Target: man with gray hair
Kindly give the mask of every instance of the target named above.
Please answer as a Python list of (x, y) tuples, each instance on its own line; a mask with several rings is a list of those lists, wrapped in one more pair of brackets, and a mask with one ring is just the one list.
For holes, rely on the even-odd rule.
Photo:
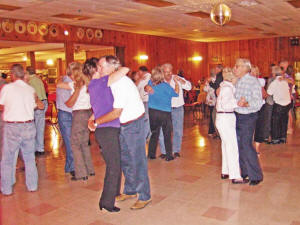
[[(171, 87), (175, 88), (175, 82), (174, 80), (175, 76), (178, 81), (179, 87), (179, 96), (177, 97), (173, 97), (172, 100), (172, 111), (171, 111), (173, 130), (173, 138), (172, 147), (174, 155), (175, 158), (180, 157), (181, 146), (182, 142), (183, 131), (184, 115), (184, 106), (183, 89), (188, 91), (191, 90), (192, 86), (190, 82), (179, 76), (172, 73), (173, 67), (170, 63), (166, 63), (162, 65), (162, 69), (164, 74), (165, 82), (170, 83)], [(160, 132), (159, 141), (161, 153), (161, 158), (165, 158), (166, 156), (166, 152), (164, 144), (163, 134), (162, 129)]]
[(263, 176), (261, 168), (258, 159), (257, 153), (252, 143), (253, 141), (253, 136), (258, 115), (258, 111), (259, 111), (263, 104), (262, 93), (261, 86), (257, 78), (250, 75), (251, 65), (250, 61), (247, 59), (240, 59), (242, 58), (236, 60), (236, 63), (233, 70), (235, 74), (239, 79), (236, 84), (236, 90), (235, 95), (236, 99), (241, 101), (240, 107), (235, 109), (236, 115), (236, 129), (238, 142), (239, 154), (239, 158), (241, 170), (241, 174), (243, 178), (249, 177), (250, 185), (257, 185), (263, 180)]
[(19, 150), (21, 149), (25, 165), (26, 184), (28, 191), (36, 191), (38, 187), (38, 175), (35, 160), (35, 142), (36, 130), (34, 122), (34, 110), (37, 106), (38, 109), (43, 109), (43, 104), (39, 100), (33, 88), (24, 81), (25, 75), (23, 67), (19, 64), (14, 64), (11, 70), (13, 82), (4, 86), (0, 94), (0, 109), (4, 109), (3, 116), (4, 124), (3, 141), (3, 148), (1, 164), (1, 191), (3, 195), (9, 195), (13, 193), (13, 186), (14, 182), (12, 174), (15, 174), (15, 160)]
[(41, 110), (37, 109), (34, 113), (34, 121), (37, 129), (36, 136), (35, 141), (36, 139), (35, 149), (36, 147), (36, 153), (35, 153), (37, 156), (45, 154), (44, 147), (44, 140), (45, 120), (45, 114), (47, 110), (48, 106), (48, 103), (45, 89), (42, 80), (36, 76), (34, 67), (28, 66), (26, 69), (29, 75), (29, 85), (33, 87), (40, 101), (42, 101), (45, 107)]
[[(110, 85), (114, 99), (113, 110), (109, 112), (95, 120), (95, 128), (100, 124), (106, 123), (119, 118), (121, 124), (120, 131), (121, 164), (121, 168), (124, 174), (125, 180), (123, 193), (116, 196), (116, 201), (124, 201), (131, 198), (136, 198), (138, 195), (138, 200), (131, 207), (131, 209), (139, 209), (143, 208), (151, 202), (150, 183), (149, 184), (148, 170), (145, 146), (146, 142), (145, 135), (145, 108), (137, 88), (130, 78), (125, 76)], [(100, 74), (105, 75), (111, 74), (113, 69), (115, 70), (121, 66), (119, 59), (114, 56), (107, 56), (100, 58), (98, 63)]]

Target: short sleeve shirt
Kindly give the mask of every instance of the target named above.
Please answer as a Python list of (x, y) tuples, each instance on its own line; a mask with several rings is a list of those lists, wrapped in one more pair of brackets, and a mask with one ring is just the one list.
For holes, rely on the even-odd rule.
[(119, 80), (111, 85), (111, 89), (113, 94), (114, 100), (113, 108), (119, 108), (123, 109), (120, 118), (120, 122), (123, 123), (136, 119), (142, 115), (145, 111), (144, 105), (140, 97), (140, 95), (136, 86), (131, 79), (126, 76), (124, 77), (123, 77)]
[(26, 121), (34, 119), (34, 110), (36, 106), (35, 97), (35, 90), (29, 85), (22, 80), (17, 80), (13, 82), (4, 86), (1, 91), (0, 96), (0, 104), (4, 106), (3, 121)]

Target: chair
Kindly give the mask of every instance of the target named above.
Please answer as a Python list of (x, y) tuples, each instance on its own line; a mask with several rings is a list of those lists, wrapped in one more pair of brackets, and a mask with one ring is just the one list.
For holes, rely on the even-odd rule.
[(53, 93), (49, 93), (48, 98), (48, 108), (46, 114), (47, 118), (47, 122), (52, 126), (53, 126), (53, 130), (54, 129), (56, 133), (58, 129), (58, 120), (57, 116), (58, 112), (56, 106), (56, 94), (55, 92)]

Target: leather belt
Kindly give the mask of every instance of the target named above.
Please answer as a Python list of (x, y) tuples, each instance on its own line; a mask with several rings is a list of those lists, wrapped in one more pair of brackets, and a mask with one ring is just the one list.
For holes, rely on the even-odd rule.
[(86, 111), (90, 111), (92, 109), (81, 109), (77, 110), (73, 110), (72, 112)]
[(228, 114), (233, 113), (235, 112), (217, 112), (218, 113), (223, 113), (227, 114), (228, 113)]
[(136, 121), (144, 116), (145, 113), (142, 114), (142, 115), (135, 119), (128, 121), (124, 123), (119, 123), (122, 125), (127, 125), (135, 121)]
[(26, 121), (5, 121), (6, 123), (10, 123), (19, 124), (30, 123), (34, 121), (35, 120), (30, 120)]

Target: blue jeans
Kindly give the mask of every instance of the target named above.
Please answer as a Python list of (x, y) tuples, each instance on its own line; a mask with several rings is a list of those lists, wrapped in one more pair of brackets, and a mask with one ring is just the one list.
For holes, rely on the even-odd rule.
[(4, 126), (2, 155), (1, 168), (1, 191), (4, 195), (8, 195), (12, 193), (14, 181), (13, 182), (14, 177), (15, 169), (14, 165), (16, 157), (16, 153), (21, 149), (25, 165), (26, 184), (28, 191), (33, 191), (37, 190), (38, 184), (38, 174), (36, 166), (34, 151), (35, 153), (35, 143), (36, 129), (34, 123), (31, 123), (18, 124), (10, 123), (5, 123)]
[[(184, 113), (184, 109), (182, 105), (181, 107), (173, 108), (171, 113), (172, 117), (173, 135), (173, 153), (179, 153), (181, 150), (182, 139), (183, 133)], [(160, 149), (162, 154), (166, 154), (165, 146), (164, 143), (164, 139), (163, 134), (161, 129), (159, 139)]]
[(58, 121), (60, 130), (65, 146), (66, 157), (65, 168), (65, 173), (70, 173), (68, 172), (74, 171), (74, 164), (73, 153), (72, 151), (70, 138), (71, 138), (72, 118), (72, 113), (61, 110), (59, 110), (58, 113)]
[(253, 136), (256, 124), (256, 121), (258, 117), (258, 113), (242, 114), (236, 113), (236, 129), (238, 145), (239, 153), (239, 159), (242, 178), (248, 176), (250, 180), (262, 180), (263, 176), (261, 168), (258, 159), (257, 153), (253, 145)]
[(44, 108), (45, 109), (40, 110), (38, 109), (34, 111), (34, 117), (36, 129), (36, 138), (35, 150), (39, 152), (44, 152), (44, 139), (45, 121), (45, 114), (47, 110), (48, 106), (48, 104), (47, 100), (43, 100)]
[(150, 137), (151, 133), (150, 128), (149, 113), (148, 102), (142, 102), (144, 103), (145, 111), (145, 139), (148, 139)]
[(139, 200), (145, 201), (151, 199), (148, 171), (147, 161), (145, 149), (145, 118), (143, 117), (126, 125), (122, 125), (120, 131), (121, 162), (121, 168), (123, 172), (125, 177), (124, 194), (132, 195), (138, 193)]

